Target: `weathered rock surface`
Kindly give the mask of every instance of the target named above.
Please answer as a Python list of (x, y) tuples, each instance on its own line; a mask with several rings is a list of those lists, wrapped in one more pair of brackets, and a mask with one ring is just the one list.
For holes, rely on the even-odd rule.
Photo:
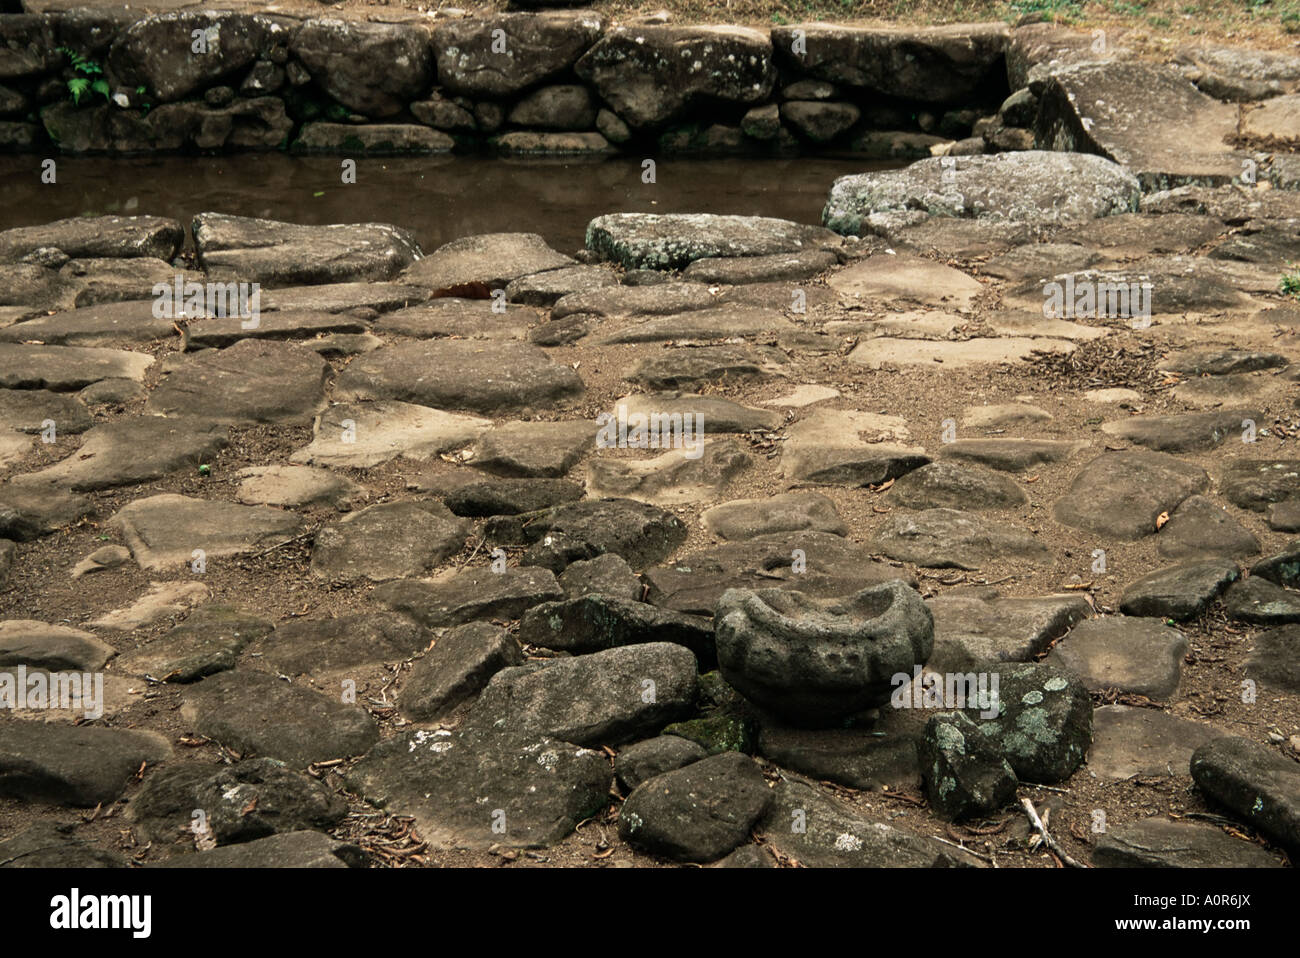
[(310, 689), (286, 683), (269, 673), (235, 670), (214, 675), (188, 688), (183, 701), (182, 713), (194, 730), (237, 751), (280, 759), (296, 769), (311, 763), (363, 754), (378, 740), (378, 729), (367, 711), (360, 706), (344, 704)]
[(1192, 776), (1198, 786), (1214, 801), (1293, 853), (1300, 848), (1300, 763), (1244, 737), (1226, 736), (1201, 745), (1192, 756), (1190, 767)]
[(518, 736), (476, 728), (453, 731), (410, 731), (382, 742), (347, 774), (347, 787), (368, 801), (391, 812), (415, 816), (421, 837), (435, 848), (545, 847), (563, 839), (581, 822), (605, 807), (613, 775), (602, 753), (538, 735)]
[[(844, 176), (835, 181), (822, 217), (826, 226), (844, 235), (865, 235), (871, 231), (872, 214), (894, 214), (918, 209), (933, 216), (991, 218), (1038, 225), (1077, 222), (1136, 210), (1140, 194), (1139, 182), (1124, 168), (1104, 158), (1086, 154), (1030, 151), (983, 156), (923, 159), (902, 170)], [(1069, 181), (1073, 188), (1063, 195), (1058, 184)]]
[(827, 230), (772, 218), (709, 214), (668, 214), (616, 213), (598, 217), (589, 223), (586, 236), (586, 248), (629, 269), (677, 269), (703, 258), (763, 256), (836, 246), (840, 240)]
[(679, 770), (667, 772), (641, 783), (626, 799), (619, 812), (620, 837), (652, 854), (683, 861), (702, 862), (717, 860), (746, 840), (753, 826), (773, 802), (773, 795), (754, 760), (732, 751), (694, 762)]
[(503, 670), (492, 677), (471, 710), (469, 721), (473, 726), (507, 732), (515, 736), (543, 735), (582, 745), (615, 745), (654, 734), (666, 724), (689, 715), (695, 703), (697, 688), (695, 656), (683, 646), (659, 642), (628, 646)]
[(169, 758), (173, 752), (167, 740), (156, 732), (87, 726), (70, 726), (52, 723), (14, 721), (6, 723), (4, 736), (0, 740), (0, 794), (22, 801), (88, 807), (116, 801), (143, 764), (156, 764)]
[(420, 248), (409, 231), (383, 223), (310, 226), (216, 213), (201, 213), (195, 217), (192, 227), (199, 264), (216, 278), (281, 286), (316, 283), (343, 283), (364, 280), (390, 280), (420, 256)]

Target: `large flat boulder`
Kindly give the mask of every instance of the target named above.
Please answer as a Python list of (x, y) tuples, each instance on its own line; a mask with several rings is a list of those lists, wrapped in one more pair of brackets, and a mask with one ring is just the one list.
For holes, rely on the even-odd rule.
[[(876, 94), (942, 104), (965, 104), (1001, 78), (1002, 61), (1010, 30), (1003, 23), (953, 24), (923, 28), (885, 28), (844, 26), (835, 24), (812, 23), (775, 27), (771, 32), (779, 62), (791, 69), (823, 81)], [(802, 32), (803, 45), (795, 45), (796, 31)]]
[(755, 104), (767, 99), (775, 81), (771, 38), (760, 30), (731, 26), (644, 26), (618, 27), (609, 31), (576, 63), (575, 72), (594, 87), (598, 93), (627, 124), (635, 128), (660, 127), (696, 102), (736, 104)]
[(471, 286), (483, 286), (488, 290), (503, 289), (512, 281), (531, 274), (575, 265), (575, 261), (551, 248), (540, 235), (533, 233), (491, 233), (460, 238), (444, 245), (408, 268), (403, 275), (403, 282), (439, 291)]
[(72, 217), (37, 226), (22, 227), (0, 231), (0, 263), (16, 263), (37, 249), (50, 248), (59, 250), (71, 258), (150, 257), (170, 261), (179, 250), (184, 238), (184, 229), (178, 221), (168, 218), (152, 216), (101, 216), (97, 217)]
[(349, 109), (373, 118), (387, 117), (403, 111), (408, 103), (427, 90), (433, 74), (433, 61), (427, 29), (416, 23), (373, 23), (329, 18), (308, 20), (293, 34), (290, 49), (327, 93)]
[(724, 257), (761, 256), (838, 246), (840, 241), (828, 230), (775, 218), (709, 214), (674, 214), (616, 213), (598, 217), (589, 223), (586, 235), (587, 248), (629, 269), (679, 269), (698, 259)]
[(884, 214), (884, 223), (892, 216), (920, 211), (935, 216), (1002, 220), (1038, 225), (1078, 222), (1137, 210), (1141, 190), (1137, 179), (1121, 166), (1105, 158), (1082, 153), (1026, 151), (982, 156), (936, 157), (915, 162), (903, 169), (844, 176), (834, 182), (823, 215), (823, 224), (844, 235), (864, 235), (871, 231), (873, 214)]
[[(511, 96), (567, 70), (599, 37), (603, 28), (603, 18), (591, 11), (566, 12), (546, 11), (534, 13), (503, 13), (481, 18), (452, 19), (440, 22), (434, 29), (432, 43), (439, 83), (452, 93), (483, 98), (503, 98)], [(495, 40), (504, 35), (504, 46)]]
[(105, 348), (14, 343), (0, 343), (0, 389), (48, 389), (56, 391), (77, 390), (105, 379), (129, 379), (138, 382), (143, 380), (145, 372), (153, 363), (153, 356), (146, 354)]
[(85, 434), (82, 444), (76, 453), (44, 469), (18, 477), (15, 484), (54, 485), (77, 491), (106, 489), (146, 482), (183, 469), (195, 470), (198, 465), (210, 462), (213, 455), (228, 443), (228, 427), (207, 420), (138, 416), (94, 427)]
[(184, 566), (194, 561), (194, 551), (203, 550), (205, 564), (219, 557), (249, 553), (286, 541), (301, 532), (301, 521), (294, 513), (265, 506), (245, 506), (227, 502), (203, 500), (172, 494), (160, 494), (130, 503), (117, 512), (109, 524), (121, 533), (140, 566), (151, 571)]
[[(172, 102), (183, 98), (246, 68), (261, 54), (277, 44), (283, 46), (288, 37), (285, 27), (270, 17), (239, 12), (179, 11), (142, 18), (117, 35), (109, 51), (108, 64), (122, 84), (132, 88), (143, 86), (155, 102)], [(198, 56), (192, 50), (195, 30), (203, 32), (208, 51)]]
[(296, 344), (248, 339), (222, 350), (212, 350), (166, 365), (166, 375), (151, 394), (146, 411), (158, 415), (176, 415), (240, 425), (262, 423), (286, 425), (309, 423), (324, 404), (329, 367), (317, 353)]
[(1147, 192), (1185, 185), (1222, 186), (1241, 174), (1243, 157), (1232, 153), (1228, 142), (1237, 135), (1238, 109), (1203, 94), (1175, 68), (1133, 61), (1115, 62), (1086, 62), (1052, 73), (1041, 95), (1035, 130), (1037, 144), (1054, 149), (1096, 154), (1111, 159), (1133, 172)]
[(390, 280), (422, 255), (414, 237), (405, 229), (377, 223), (312, 226), (216, 213), (201, 213), (195, 217), (192, 226), (198, 263), (215, 278), (282, 286), (311, 283), (342, 283), (360, 280)]
[(490, 343), (465, 340), (401, 341), (354, 360), (337, 379), (335, 398), (364, 400), (381, 399), (409, 402), (441, 409), (457, 409), (480, 413), (498, 413), (523, 407), (546, 407), (581, 394), (584, 388), (581, 377), (571, 366), (557, 363), (538, 347), (519, 343)]

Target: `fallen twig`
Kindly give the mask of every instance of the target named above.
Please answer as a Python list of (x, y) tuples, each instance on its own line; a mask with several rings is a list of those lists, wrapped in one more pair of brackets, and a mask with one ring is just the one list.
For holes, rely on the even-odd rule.
[(1071, 857), (1050, 834), (1038, 814), (1031, 800), (1024, 797), (1022, 804), (1029, 818), (1032, 825), (1042, 838), (1046, 847), (1050, 850), (1067, 865), (1077, 868), (1083, 868), (1087, 867)]

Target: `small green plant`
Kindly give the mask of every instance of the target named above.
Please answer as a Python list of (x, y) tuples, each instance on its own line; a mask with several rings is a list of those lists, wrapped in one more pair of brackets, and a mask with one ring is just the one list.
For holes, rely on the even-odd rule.
[(111, 93), (109, 85), (103, 75), (103, 69), (97, 62), (67, 47), (59, 47), (58, 50), (67, 56), (73, 70), (82, 75), (72, 77), (65, 82), (75, 104), (79, 104), (81, 97), (89, 91), (103, 95), (106, 101), (111, 101)]
[(1280, 291), (1284, 294), (1300, 299), (1300, 269), (1295, 269), (1295, 264), (1292, 264), (1294, 271), (1289, 273), (1284, 273), (1280, 283)]

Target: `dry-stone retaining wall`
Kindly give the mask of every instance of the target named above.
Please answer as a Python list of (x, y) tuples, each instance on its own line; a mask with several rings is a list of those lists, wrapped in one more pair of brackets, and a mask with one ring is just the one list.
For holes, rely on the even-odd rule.
[[(936, 145), (963, 140), (966, 152), (1026, 147), (1033, 111), (1021, 105), (1018, 125), (991, 119), (1016, 84), (1007, 82), (1016, 33), (1003, 23), (907, 30), (853, 28), (819, 24), (763, 30), (728, 26), (613, 26), (592, 10), (507, 13), (487, 17), (386, 23), (231, 12), (175, 12), (141, 18), (123, 11), (77, 9), (54, 13), (0, 15), (0, 150), (107, 152), (268, 149), (356, 154), (490, 149), (505, 153), (597, 154), (620, 151), (754, 153), (828, 149), (907, 158), (931, 155)], [(999, 134), (971, 141), (978, 120)]]
[(0, 15), (0, 150), (78, 153), (265, 149), (355, 155), (489, 150), (506, 154), (753, 154), (828, 151), (871, 158), (911, 159), (1044, 149), (1095, 153), (1131, 169), (1147, 191), (1266, 178), (1287, 189), (1300, 181), (1295, 162), (1256, 156), (1260, 150), (1293, 154), (1300, 146), (1300, 57), (1216, 46), (1179, 49), (1165, 64), (1137, 59), (1125, 48), (1047, 23), (953, 25), (909, 30), (813, 24), (760, 29), (712, 25), (611, 25), (593, 11), (544, 11), (378, 23), (327, 17), (299, 20), (273, 14), (185, 11), (138, 18), (125, 11), (75, 9), (62, 12)]

